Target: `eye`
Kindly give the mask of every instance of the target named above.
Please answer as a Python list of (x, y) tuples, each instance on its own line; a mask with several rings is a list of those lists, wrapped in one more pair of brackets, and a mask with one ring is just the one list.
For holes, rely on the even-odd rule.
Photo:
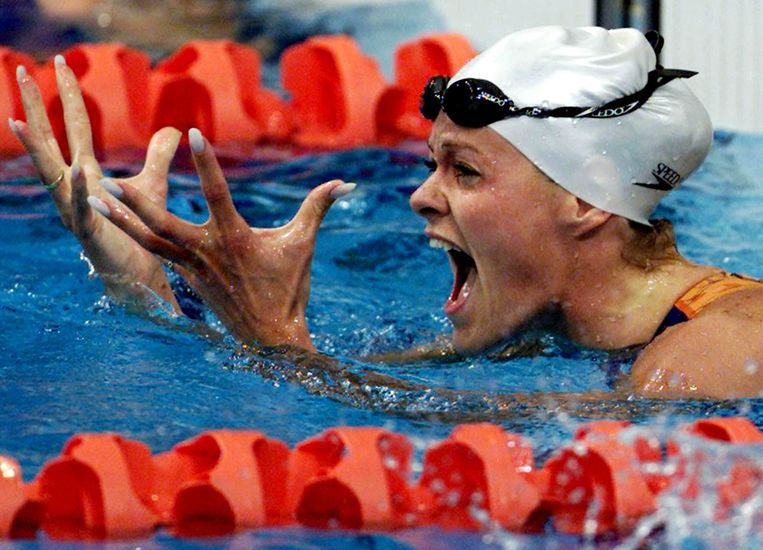
[(431, 159), (425, 159), (423, 163), (430, 173), (434, 173), (437, 168), (437, 164), (434, 160), (430, 158)]
[(467, 164), (459, 162), (454, 164), (453, 167), (456, 174), (456, 177), (460, 179), (464, 178), (479, 177), (480, 173), (476, 170)]

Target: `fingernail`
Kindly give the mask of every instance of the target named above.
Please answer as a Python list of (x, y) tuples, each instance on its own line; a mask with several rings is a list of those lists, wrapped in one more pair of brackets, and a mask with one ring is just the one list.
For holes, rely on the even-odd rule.
[(18, 81), (20, 81), (27, 77), (28, 73), (24, 65), (18, 65), (16, 71), (16, 76)]
[(336, 199), (340, 198), (350, 193), (356, 188), (357, 184), (355, 183), (343, 183), (333, 189), (330, 193), (331, 198)]
[(100, 199), (92, 195), (87, 197), (87, 201), (90, 206), (105, 217), (110, 217), (111, 213), (109, 207), (105, 202)]
[(79, 163), (77, 159), (75, 159), (72, 164), (70, 177), (72, 182), (76, 181), (79, 177), (80, 173), (80, 167)]
[(189, 142), (192, 152), (196, 153), (200, 153), (204, 150), (205, 146), (204, 139), (200, 131), (196, 128), (191, 128), (188, 133), (189, 138)]
[(108, 178), (101, 178), (98, 182), (103, 188), (113, 196), (117, 198), (121, 198), (123, 196), (124, 192), (122, 188), (112, 180)]
[(66, 65), (66, 61), (63, 55), (59, 54), (54, 57), (54, 62), (57, 67), (67, 66)]
[(18, 138), (19, 138), (19, 129), (17, 125), (15, 120), (9, 117), (8, 122), (9, 126), (12, 133)]

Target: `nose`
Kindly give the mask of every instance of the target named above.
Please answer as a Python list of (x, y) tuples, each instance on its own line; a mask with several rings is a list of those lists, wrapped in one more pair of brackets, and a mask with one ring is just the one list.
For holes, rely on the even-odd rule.
[(445, 196), (441, 191), (438, 181), (437, 173), (435, 172), (420, 185), (412, 194), (409, 200), (410, 206), (414, 212), (428, 220), (447, 214), (449, 210), (448, 202)]

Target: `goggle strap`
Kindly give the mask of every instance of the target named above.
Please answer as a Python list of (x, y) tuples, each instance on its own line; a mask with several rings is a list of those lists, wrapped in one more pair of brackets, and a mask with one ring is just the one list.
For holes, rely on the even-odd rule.
[[(568, 106), (549, 109), (538, 107), (510, 107), (510, 117), (523, 116), (534, 118), (615, 118), (632, 112), (644, 105), (657, 89), (677, 78), (690, 78), (699, 73), (695, 71), (679, 69), (667, 69), (657, 64), (657, 68), (649, 73), (647, 83), (641, 90), (596, 107), (572, 107)], [(438, 76), (430, 79), (421, 97), (420, 108), (421, 113), (429, 120), (434, 120), (442, 107), (442, 100), (450, 77)]]

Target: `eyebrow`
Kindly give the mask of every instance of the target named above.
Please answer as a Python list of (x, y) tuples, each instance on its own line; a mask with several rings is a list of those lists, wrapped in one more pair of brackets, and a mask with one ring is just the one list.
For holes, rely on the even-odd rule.
[[(450, 141), (445, 140), (441, 145), (440, 148), (445, 150), (460, 149), (467, 149), (479, 154), (483, 153), (478, 148), (470, 144), (466, 143)], [(427, 145), (430, 152), (434, 152), (434, 149), (432, 145), (431, 141), (427, 140)]]

